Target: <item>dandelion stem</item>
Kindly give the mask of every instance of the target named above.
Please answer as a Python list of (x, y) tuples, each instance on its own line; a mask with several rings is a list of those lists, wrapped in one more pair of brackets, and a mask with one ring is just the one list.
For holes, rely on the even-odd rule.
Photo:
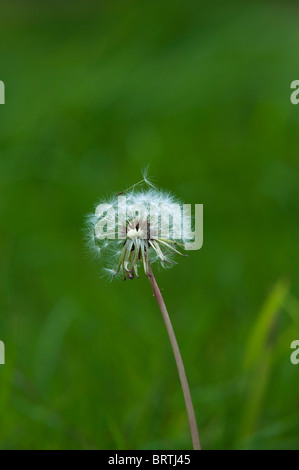
[(179, 375), (184, 396), (191, 433), (193, 446), (194, 450), (201, 450), (196, 420), (192, 400), (184, 366), (174, 331), (161, 293), (150, 266), (148, 270), (149, 276), (149, 280), (152, 286), (153, 292), (158, 304), (161, 311), (162, 315), (169, 337), (173, 351)]

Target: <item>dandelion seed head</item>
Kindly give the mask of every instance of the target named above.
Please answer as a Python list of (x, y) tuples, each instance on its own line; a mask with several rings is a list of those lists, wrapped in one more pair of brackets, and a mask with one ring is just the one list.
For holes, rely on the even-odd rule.
[[(104, 272), (110, 279), (122, 273), (124, 279), (132, 279), (139, 276), (138, 270), (141, 264), (146, 275), (149, 275), (149, 264), (158, 262), (164, 267), (171, 267), (174, 263), (174, 254), (182, 254), (178, 249), (184, 246), (186, 235), (182, 229), (182, 219), (180, 210), (181, 202), (170, 193), (154, 187), (145, 174), (142, 181), (149, 187), (140, 190), (139, 182), (128, 189), (109, 199), (98, 204), (94, 213), (87, 217), (87, 241), (91, 250), (100, 257)], [(125, 198), (126, 206), (125, 214), (121, 214), (120, 203), (120, 197)]]

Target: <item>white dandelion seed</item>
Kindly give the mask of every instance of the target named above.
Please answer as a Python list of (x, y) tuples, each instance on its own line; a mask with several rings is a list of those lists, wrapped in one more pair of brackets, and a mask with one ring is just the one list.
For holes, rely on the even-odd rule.
[[(115, 276), (122, 272), (124, 279), (138, 277), (138, 269), (141, 264), (145, 273), (148, 277), (150, 263), (160, 262), (164, 267), (175, 264), (173, 258), (175, 254), (187, 256), (180, 252), (187, 240), (185, 231), (183, 229), (183, 219), (181, 211), (181, 203), (174, 196), (167, 192), (153, 188), (142, 190), (135, 188), (142, 182), (153, 185), (147, 179), (143, 179), (128, 190), (120, 193), (110, 200), (99, 204), (94, 214), (89, 217), (89, 240), (91, 248), (98, 254), (103, 255), (104, 267), (105, 271)], [(125, 198), (126, 208), (126, 215), (121, 214), (121, 198)]]

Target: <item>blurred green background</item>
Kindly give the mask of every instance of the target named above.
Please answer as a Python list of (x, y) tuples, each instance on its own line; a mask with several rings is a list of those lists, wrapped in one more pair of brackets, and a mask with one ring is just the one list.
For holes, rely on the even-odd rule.
[(100, 266), (90, 261), (83, 240), (84, 217), (102, 197), (118, 192), (140, 180), (140, 170), (149, 164), (155, 183), (189, 203), (204, 203), (204, 244), (202, 250), (191, 252), (171, 270), (156, 270), (156, 276), (165, 297), (181, 349), (194, 401), (202, 446), (207, 449), (299, 449), (299, 367), (290, 363), (291, 341), (299, 339), (298, 238), (298, 180), (299, 108), (290, 103), (290, 83), (298, 78), (299, 5), (294, 2), (180, 1), (173, 0), (92, 2), (74, 1), (13, 1), (0, 3), (0, 78), (6, 85), (6, 104), (0, 107), (0, 137), (1, 297), (0, 338), (6, 345), (6, 364), (0, 367), (0, 445), (1, 449), (190, 449), (191, 443), (182, 393), (166, 330), (147, 279), (107, 282), (99, 276)]

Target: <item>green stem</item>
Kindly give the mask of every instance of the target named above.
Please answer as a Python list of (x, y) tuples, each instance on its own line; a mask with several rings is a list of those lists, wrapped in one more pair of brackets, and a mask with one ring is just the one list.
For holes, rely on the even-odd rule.
[(161, 311), (162, 315), (169, 337), (173, 351), (184, 396), (191, 433), (193, 446), (194, 450), (201, 450), (196, 420), (192, 400), (184, 366), (174, 331), (161, 293), (157, 283), (149, 265), (149, 280), (152, 286), (153, 292), (158, 304)]

